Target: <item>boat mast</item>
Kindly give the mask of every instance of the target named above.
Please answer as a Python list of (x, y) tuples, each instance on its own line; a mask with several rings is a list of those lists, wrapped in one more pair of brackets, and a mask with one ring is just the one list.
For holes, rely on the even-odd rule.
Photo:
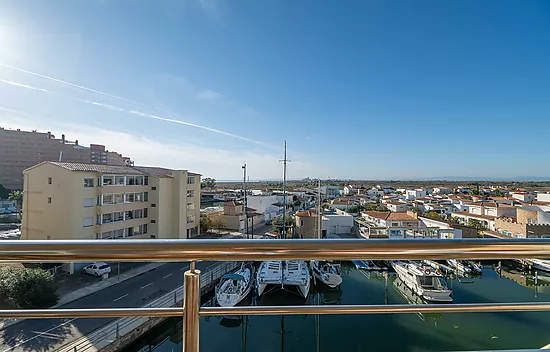
[(321, 239), (322, 227), (321, 205), (321, 181), (319, 177), (318, 182), (318, 204), (317, 208), (318, 214), (317, 218), (318, 228), (317, 233), (318, 239)]
[(287, 158), (286, 143), (286, 139), (284, 142), (284, 149), (283, 170), (283, 209), (282, 222), (283, 226), (282, 229), (281, 236), (284, 240), (286, 237), (286, 223), (285, 219), (286, 213), (286, 176)]
[(242, 166), (243, 172), (243, 184), (244, 202), (245, 222), (245, 228), (244, 226), (245, 234), (245, 238), (248, 238), (248, 220), (247, 201), (246, 181), (246, 163)]

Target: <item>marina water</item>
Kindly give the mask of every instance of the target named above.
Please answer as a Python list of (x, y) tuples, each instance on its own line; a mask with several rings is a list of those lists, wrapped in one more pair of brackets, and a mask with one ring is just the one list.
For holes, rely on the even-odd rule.
[[(219, 317), (201, 317), (200, 342), (202, 351), (240, 352), (245, 351), (297, 351), (441, 351), (539, 348), (550, 343), (550, 312), (514, 312), (510, 313), (410, 314), (336, 315), (254, 316), (230, 319)], [(407, 289), (403, 288), (393, 272), (386, 281), (385, 275), (357, 270), (348, 263), (343, 263), (343, 282), (339, 290), (317, 289), (313, 284), (307, 303), (299, 297), (283, 292), (270, 293), (254, 303), (262, 305), (317, 304), (395, 304), (422, 303)], [(494, 271), (490, 264), (484, 263), (483, 276), (470, 280), (447, 279), (448, 285), (452, 285), (454, 303), (539, 302), (550, 301), (550, 278), (540, 274), (537, 287), (532, 275), (504, 266), (501, 275)], [(159, 326), (127, 348), (123, 352), (138, 351), (170, 352), (182, 350), (182, 318), (172, 318)], [(204, 298), (203, 304), (212, 304), (211, 300)]]

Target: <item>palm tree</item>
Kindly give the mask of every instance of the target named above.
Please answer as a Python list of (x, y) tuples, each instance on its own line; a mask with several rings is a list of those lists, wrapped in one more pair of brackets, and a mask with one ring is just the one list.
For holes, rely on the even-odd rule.
[(23, 197), (23, 192), (21, 191), (14, 191), (9, 194), (8, 199), (9, 201), (16, 202), (18, 217), (19, 215), (19, 219), (21, 219), (21, 212)]

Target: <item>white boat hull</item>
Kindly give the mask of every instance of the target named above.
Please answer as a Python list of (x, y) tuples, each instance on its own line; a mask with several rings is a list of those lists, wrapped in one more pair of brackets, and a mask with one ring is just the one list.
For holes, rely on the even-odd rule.
[(270, 291), (269, 286), (272, 286), (273, 289), (283, 289), (289, 291), (294, 291), (305, 298), (309, 295), (311, 276), (307, 264), (303, 261), (266, 261), (261, 264), (257, 274), (256, 285), (258, 295), (260, 296)]
[(311, 270), (315, 278), (315, 282), (320, 282), (326, 285), (331, 288), (334, 288), (338, 286), (342, 283), (342, 278), (338, 271), (334, 265), (329, 263), (323, 265), (329, 265), (324, 269), (319, 267), (320, 262), (316, 261), (310, 261)]
[[(229, 277), (224, 276), (216, 288), (216, 299), (219, 305), (223, 307), (233, 307), (243, 300), (250, 292), (252, 284), (252, 272), (250, 268), (243, 266), (233, 274), (229, 274)], [(237, 278), (233, 280), (232, 276)]]
[[(414, 272), (409, 268), (409, 264), (401, 262), (396, 262), (392, 264), (400, 280), (416, 294), (428, 301), (435, 302), (452, 302), (452, 291), (445, 289), (430, 289), (422, 286), (419, 282), (418, 277), (422, 276), (422, 269), (419, 269), (421, 273)], [(429, 278), (440, 277), (440, 275), (431, 275), (430, 271)]]

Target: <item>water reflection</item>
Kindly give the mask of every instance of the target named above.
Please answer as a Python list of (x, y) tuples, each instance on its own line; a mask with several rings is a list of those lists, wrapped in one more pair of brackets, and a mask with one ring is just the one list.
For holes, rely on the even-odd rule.
[[(550, 343), (550, 337), (547, 333), (550, 322), (550, 314), (543, 312), (515, 312), (509, 313), (413, 314), (347, 315), (322, 315), (226, 317), (201, 318), (201, 350), (230, 352), (239, 351), (285, 352), (324, 351), (417, 351), (518, 349), (537, 348)], [(393, 275), (359, 271), (344, 265), (342, 286), (334, 290), (313, 286), (307, 300), (283, 291), (270, 293), (256, 302), (251, 298), (250, 304), (270, 305), (337, 304), (425, 304), (422, 300), (411, 292)], [(452, 286), (455, 303), (466, 303), (550, 301), (550, 275), (539, 273), (539, 285), (535, 285), (533, 274), (519, 271), (503, 264), (500, 274), (487, 264), (482, 277), (473, 277), (468, 280), (448, 278), (448, 283)], [(164, 352), (181, 350), (181, 318), (175, 318), (160, 326), (142, 340), (127, 348), (124, 352), (152, 350)], [(203, 298), (204, 304), (210, 304), (208, 298)]]

